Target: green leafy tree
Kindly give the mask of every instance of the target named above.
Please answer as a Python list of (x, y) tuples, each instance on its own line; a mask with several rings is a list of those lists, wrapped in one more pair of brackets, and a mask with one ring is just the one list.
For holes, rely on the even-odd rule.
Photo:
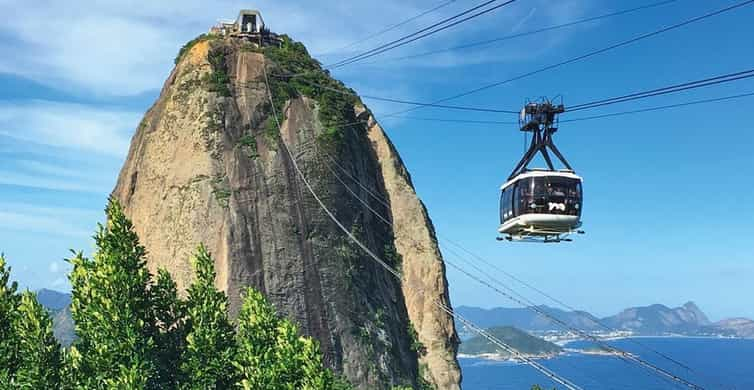
[(176, 388), (180, 380), (179, 371), (176, 367), (185, 347), (185, 304), (179, 298), (176, 284), (169, 273), (163, 269), (159, 269), (155, 282), (151, 289), (152, 301), (156, 328), (154, 337), (156, 350), (157, 378), (158, 387), (163, 389)]
[(237, 337), (238, 351), (234, 364), (239, 372), (241, 379), (237, 385), (245, 390), (256, 389), (304, 389), (309, 390), (336, 389), (347, 389), (351, 387), (343, 381), (335, 379), (331, 371), (323, 367), (319, 348), (316, 341), (299, 335), (296, 327), (290, 321), (280, 318), (272, 307), (258, 291), (247, 289), (244, 295), (244, 301), (239, 315)]
[(226, 295), (215, 288), (215, 274), (213, 260), (204, 246), (199, 246), (193, 261), (196, 274), (195, 279), (188, 290), (186, 325), (187, 329), (186, 346), (181, 356), (180, 373), (184, 379), (178, 388), (185, 389), (228, 389), (235, 381), (232, 360), (234, 353), (234, 328), (228, 318), (228, 300)]
[(61, 356), (61, 349), (53, 334), (52, 320), (47, 312), (38, 302), (34, 294), (27, 291), (21, 297), (20, 303), (17, 314), (14, 319), (13, 325), (18, 341), (18, 366), (14, 381), (15, 387), (21, 389), (57, 389), (60, 384)]
[(18, 344), (18, 340), (13, 328), (13, 321), (16, 314), (19, 302), (19, 296), (17, 293), (17, 282), (10, 282), (10, 273), (11, 269), (7, 265), (6, 259), (0, 253), (0, 388), (11, 388), (10, 382), (17, 368)]
[(100, 226), (95, 238), (97, 250), (93, 259), (85, 258), (80, 252), (70, 261), (74, 266), (70, 278), (73, 289), (71, 309), (78, 338), (70, 353), (71, 375), (72, 386), (78, 388), (113, 388), (144, 389), (157, 387), (152, 382), (156, 376), (153, 333), (155, 328), (148, 287), (150, 282), (150, 275), (146, 267), (145, 250), (140, 244), (131, 222), (126, 217), (117, 201), (111, 199), (106, 209), (107, 223)]

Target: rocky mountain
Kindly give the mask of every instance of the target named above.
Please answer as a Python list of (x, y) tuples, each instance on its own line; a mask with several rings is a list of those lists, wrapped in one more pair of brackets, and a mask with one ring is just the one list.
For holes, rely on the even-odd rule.
[[(558, 330), (561, 328), (557, 324), (546, 317), (530, 309), (524, 308), (499, 308), (485, 309), (467, 306), (459, 306), (455, 310), (464, 317), (471, 319), (477, 325), (483, 327), (489, 327), (505, 325), (527, 330), (528, 331), (539, 331)], [(596, 330), (600, 328), (592, 319), (596, 318), (590, 314), (582, 311), (567, 311), (542, 305), (537, 307), (542, 311), (571, 325), (586, 330)], [(472, 334), (462, 333), (463, 338), (473, 336)], [(463, 329), (459, 325), (458, 329)]]
[(65, 308), (70, 304), (71, 300), (71, 295), (69, 294), (47, 289), (41, 289), (36, 292), (39, 303), (46, 308), (52, 312), (57, 312)]
[[(239, 309), (241, 289), (251, 285), (264, 293), (280, 312), (297, 323), (304, 333), (320, 341), (326, 364), (364, 390), (406, 384), (417, 387), (420, 375), (441, 389), (459, 389), (460, 372), (455, 355), (458, 341), (452, 318), (437, 306), (437, 302), (450, 306), (444, 266), (430, 218), (414, 190), (409, 173), (387, 135), (353, 91), (328, 76), (300, 45), (284, 36), (280, 45), (263, 47), (242, 38), (203, 36), (184, 46), (158, 98), (139, 125), (112, 195), (121, 202), (148, 252), (149, 269), (167, 268), (183, 290), (191, 278), (190, 255), (199, 243), (205, 243), (216, 261), (217, 286), (229, 294), (232, 314)], [(339, 221), (375, 253), (401, 272), (398, 281), (349, 240), (320, 207), (294, 169), (288, 148), (316, 193)], [(378, 211), (395, 226), (384, 224), (368, 208)], [(364, 200), (369, 208), (357, 201), (352, 192)]]
[(635, 307), (626, 309), (616, 315), (602, 319), (607, 325), (620, 330), (629, 330), (639, 334), (650, 335), (668, 333), (680, 333), (687, 334), (696, 332), (702, 327), (710, 325), (710, 322), (704, 313), (692, 302), (688, 302), (680, 307), (672, 308), (659, 304), (643, 307)]
[[(562, 348), (560, 346), (531, 335), (517, 328), (508, 326), (488, 328), (487, 331), (498, 339), (520, 352), (526, 355), (533, 356), (543, 356), (556, 354), (562, 352)], [(481, 336), (476, 336), (462, 342), (459, 349), (460, 353), (468, 355), (494, 354), (501, 358), (508, 358), (512, 357), (508, 351), (502, 350), (497, 346)]]
[[(615, 315), (603, 318), (597, 320), (613, 329), (633, 332), (640, 335), (654, 335), (677, 334), (711, 336), (725, 336), (749, 338), (754, 337), (754, 321), (744, 318), (733, 318), (711, 323), (705, 314), (691, 301), (680, 307), (672, 308), (658, 304), (648, 306), (628, 308)], [(473, 322), (483, 327), (502, 326), (507, 325), (534, 332), (553, 331), (562, 331), (561, 327), (530, 309), (522, 308), (499, 308), (487, 309), (465, 306), (459, 306), (456, 311)], [(589, 331), (604, 331), (605, 329), (594, 322), (595, 316), (583, 311), (567, 311), (540, 305), (539, 309), (579, 329)], [(459, 333), (463, 339), (474, 336), (458, 325)]]
[(726, 319), (704, 327), (700, 331), (700, 333), (705, 333), (713, 335), (722, 335), (735, 337), (754, 338), (754, 321), (747, 318), (742, 318), (734, 318)]
[(62, 346), (70, 346), (76, 338), (75, 328), (70, 309), (70, 306), (66, 306), (54, 314), (52, 318), (53, 322), (53, 332), (54, 336)]

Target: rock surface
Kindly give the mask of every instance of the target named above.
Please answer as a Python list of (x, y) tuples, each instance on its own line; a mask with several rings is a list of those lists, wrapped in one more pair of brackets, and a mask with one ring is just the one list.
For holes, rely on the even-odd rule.
[[(250, 285), (264, 292), (280, 312), (295, 321), (304, 333), (319, 339), (326, 363), (362, 389), (388, 388), (398, 385), (420, 386), (421, 376), (441, 389), (459, 389), (460, 373), (455, 355), (458, 343), (453, 322), (434, 302), (450, 306), (443, 262), (427, 212), (415, 193), (407, 171), (386, 135), (364, 107), (354, 104), (350, 116), (369, 123), (340, 128), (337, 143), (320, 142), (326, 130), (321, 117), (325, 107), (302, 93), (283, 102), (280, 130), (270, 131), (271, 111), (263, 69), (273, 70), (276, 65), (263, 50), (248, 50), (248, 44), (233, 39), (201, 40), (185, 52), (168, 78), (155, 105), (146, 113), (133, 138), (131, 147), (113, 193), (125, 209), (148, 252), (149, 269), (165, 268), (172, 273), (182, 290), (191, 282), (190, 255), (199, 243), (204, 243), (213, 255), (218, 275), (216, 285), (229, 294), (232, 315), (239, 309), (241, 289)], [(381, 268), (339, 230), (308, 193), (284, 149), (287, 145), (315, 190), (340, 221), (368, 247), (402, 273), (400, 281)], [(350, 189), (396, 226), (383, 223), (350, 193)], [(425, 348), (417, 348), (411, 326)]]

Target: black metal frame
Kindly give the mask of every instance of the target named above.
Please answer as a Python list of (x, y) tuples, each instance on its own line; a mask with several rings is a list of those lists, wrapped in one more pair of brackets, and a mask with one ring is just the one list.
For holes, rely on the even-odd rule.
[(552, 139), (554, 134), (557, 130), (557, 115), (564, 112), (566, 108), (561, 104), (555, 105), (547, 101), (540, 103), (530, 103), (525, 106), (522, 112), (521, 125), (520, 131), (527, 131), (533, 133), (531, 144), (526, 152), (514, 169), (508, 179), (511, 180), (518, 175), (527, 171), (528, 164), (532, 161), (538, 152), (541, 153), (550, 171), (556, 170), (548, 152), (550, 150), (568, 170), (573, 170), (565, 158), (555, 145)]

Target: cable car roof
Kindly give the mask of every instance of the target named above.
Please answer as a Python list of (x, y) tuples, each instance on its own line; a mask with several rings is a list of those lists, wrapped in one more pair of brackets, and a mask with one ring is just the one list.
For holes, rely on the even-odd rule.
[(533, 169), (518, 175), (512, 179), (504, 183), (501, 187), (501, 191), (507, 187), (522, 179), (532, 177), (564, 177), (569, 178), (576, 179), (583, 182), (583, 179), (570, 170), (559, 170), (555, 171), (549, 170), (539, 170)]

